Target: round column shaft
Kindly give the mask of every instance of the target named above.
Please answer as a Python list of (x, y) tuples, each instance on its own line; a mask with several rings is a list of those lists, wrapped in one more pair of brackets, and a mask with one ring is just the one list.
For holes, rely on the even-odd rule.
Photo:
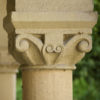
[(26, 70), (22, 70), (22, 74), (23, 86), (23, 100), (72, 100), (72, 70), (68, 70), (56, 69), (58, 70), (50, 69), (52, 70), (48, 69), (28, 69)]
[(7, 66), (0, 66), (0, 100), (16, 100), (16, 79), (17, 67), (15, 68), (11, 66), (12, 67), (5, 65)]

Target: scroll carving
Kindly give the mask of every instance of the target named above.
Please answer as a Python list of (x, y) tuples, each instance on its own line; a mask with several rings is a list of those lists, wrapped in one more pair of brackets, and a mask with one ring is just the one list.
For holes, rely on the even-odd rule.
[(17, 51), (22, 53), (23, 59), (26, 61), (24, 62), (28, 62), (25, 64), (32, 65), (42, 65), (44, 62), (43, 58), (41, 54), (41, 52), (43, 45), (42, 41), (32, 35), (24, 34), (20, 35), (17, 35), (16, 40), (16, 46), (15, 46)]
[[(63, 44), (58, 45), (54, 46), (53, 44), (45, 43), (45, 39), (44, 42), (40, 39), (31, 34), (20, 34), (16, 36), (16, 45), (15, 45), (17, 52), (21, 53), (25, 62), (28, 62), (24, 64), (31, 65), (55, 65), (62, 64), (70, 66), (74, 65), (78, 62), (84, 57), (85, 53), (90, 51), (92, 47), (92, 40), (90, 35), (80, 34), (74, 35), (66, 40)], [(56, 42), (59, 41), (58, 39)]]
[(80, 35), (76, 35), (74, 36), (65, 43), (64, 50), (63, 51), (59, 56), (55, 63), (58, 64), (62, 64), (63, 63), (69, 65), (73, 65), (80, 61), (84, 56), (86, 52), (89, 52), (92, 48), (92, 41), (91, 36), (82, 34)]

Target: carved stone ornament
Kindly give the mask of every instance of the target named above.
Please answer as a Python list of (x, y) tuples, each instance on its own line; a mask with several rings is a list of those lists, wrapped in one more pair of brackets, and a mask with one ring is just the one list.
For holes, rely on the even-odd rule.
[[(75, 64), (77, 63), (84, 57), (85, 53), (89, 52), (91, 50), (92, 46), (92, 38), (91, 40), (92, 27), (95, 25), (96, 21), (96, 13), (92, 13), (92, 11), (90, 14), (86, 13), (79, 13), (75, 12), (65, 13), (58, 14), (60, 13), (35, 13), (37, 14), (29, 13), (18, 13), (13, 12), (12, 15), (12, 21), (14, 26), (16, 30), (15, 31), (16, 35), (15, 40), (15, 52), (19, 54), (16, 54), (16, 60), (18, 57), (19, 62), (22, 64), (34, 67), (35, 68), (40, 68), (44, 66), (44, 68), (60, 68), (60, 65), (63, 65), (62, 69), (70, 68), (74, 68)], [(71, 19), (70, 17), (71, 15)], [(88, 21), (87, 19), (88, 17)]]

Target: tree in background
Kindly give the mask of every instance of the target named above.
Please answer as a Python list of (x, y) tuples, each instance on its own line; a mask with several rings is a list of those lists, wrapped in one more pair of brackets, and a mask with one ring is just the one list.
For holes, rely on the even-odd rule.
[(93, 29), (93, 47), (92, 51), (88, 54), (86, 56), (78, 65), (77, 63), (77, 70), (75, 70), (74, 75), (74, 100), (100, 100), (100, 0), (94, 0), (95, 7), (94, 10), (98, 12), (99, 15), (97, 24)]

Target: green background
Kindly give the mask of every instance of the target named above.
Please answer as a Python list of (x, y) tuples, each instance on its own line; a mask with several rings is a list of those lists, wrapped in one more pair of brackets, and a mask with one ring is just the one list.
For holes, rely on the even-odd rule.
[[(74, 79), (73, 85), (74, 93), (74, 97), (73, 95), (74, 100), (100, 100), (100, 44), (99, 46), (100, 42), (100, 16), (99, 16), (98, 19), (97, 25), (93, 28), (93, 48), (91, 52), (87, 54), (83, 60), (79, 63), (77, 64), (77, 68), (74, 72), (74, 73), (73, 77), (74, 75), (73, 81)], [(21, 74), (19, 71), (17, 78), (17, 100), (22, 100), (22, 87)], [(99, 15), (100, 15), (100, 4), (100, 0), (94, 0), (94, 10), (98, 12)]]

